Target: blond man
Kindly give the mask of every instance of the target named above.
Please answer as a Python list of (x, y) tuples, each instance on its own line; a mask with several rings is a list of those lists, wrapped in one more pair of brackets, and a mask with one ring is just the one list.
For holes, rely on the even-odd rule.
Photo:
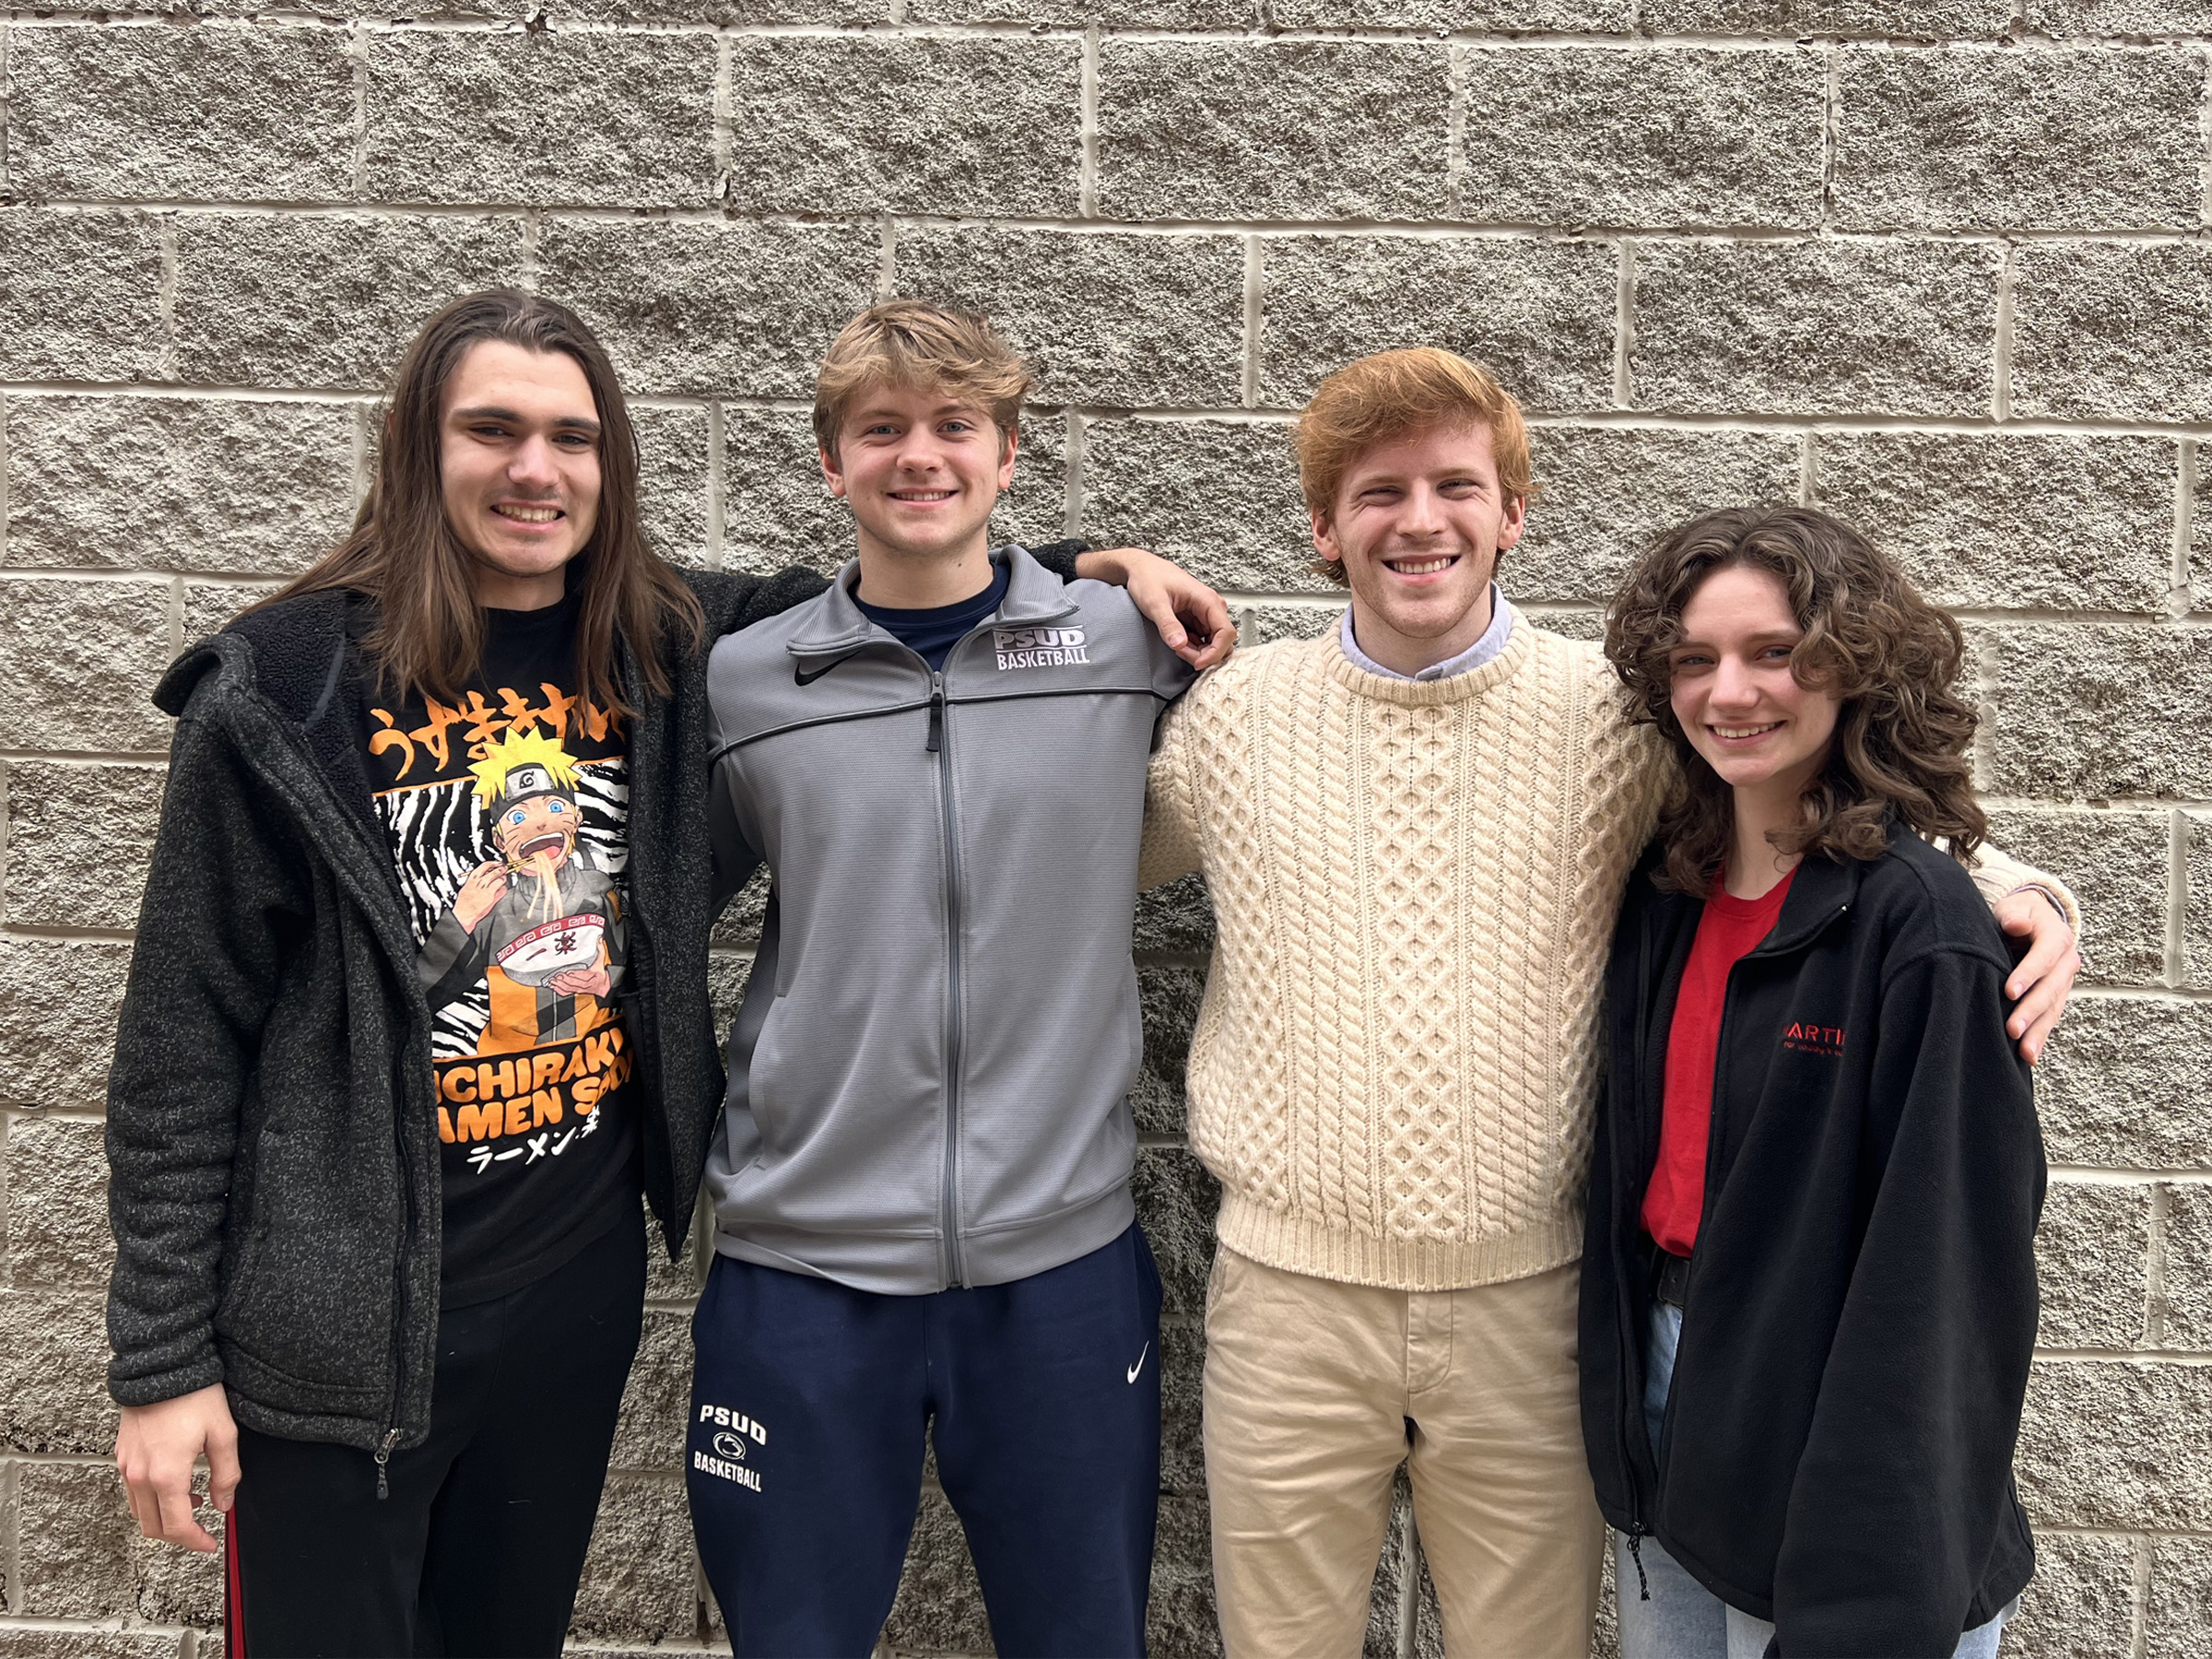
[[(1417, 348), (1362, 359), (1322, 382), (1297, 431), (1301, 483), (1317, 553), (1350, 591), (1350, 609), (1324, 637), (1244, 652), (1173, 710), (1150, 769), (1142, 882), (1204, 870), (1220, 926), (1188, 1074), (1191, 1143), (1225, 1188), (1207, 1311), (1205, 1441), (1221, 1626), (1232, 1659), (1340, 1659), (1359, 1652), (1396, 1465), (1408, 1463), (1417, 1524), (1443, 1612), (1447, 1652), (1579, 1659), (1587, 1653), (1603, 1546), (1578, 1417), (1575, 1265), (1597, 1076), (1599, 980), (1624, 885), (1673, 776), (1650, 727), (1632, 727), (1598, 650), (1536, 628), (1502, 600), (1493, 576), (1522, 535), (1533, 489), (1525, 429), (1514, 400), (1483, 369), (1446, 352)], [(2034, 874), (1986, 854), (1979, 877), (2010, 930), (2042, 935), (2014, 977), (2015, 1034), (2031, 1056), (2061, 1006), (2075, 959), (2065, 906), (2016, 889)]]
[(1146, 765), (1158, 718), (1192, 676), (1119, 588), (1057, 577), (1018, 547), (990, 547), (990, 508), (1012, 478), (1027, 371), (979, 318), (901, 300), (871, 309), (840, 334), (821, 368), (814, 415), (826, 481), (852, 507), (858, 554), (820, 597), (715, 647), (709, 668), (715, 755), (710, 807), (718, 883), (727, 892), (765, 862), (776, 884), (760, 947), (728, 1047), (730, 1090), (707, 1168), (718, 1259), (699, 1307), (688, 1478), (700, 1551), (739, 1654), (865, 1655), (889, 1610), (920, 1496), (925, 1430), (971, 1546), (1000, 1653), (1101, 1656), (1141, 1654), (1158, 1487), (1159, 1283), (1130, 1198), (1139, 1018), (1130, 950)]

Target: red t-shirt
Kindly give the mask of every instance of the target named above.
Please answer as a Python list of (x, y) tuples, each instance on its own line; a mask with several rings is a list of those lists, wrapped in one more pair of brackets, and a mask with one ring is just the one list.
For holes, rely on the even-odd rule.
[(1665, 1060), (1662, 1131), (1658, 1157), (1641, 1211), (1644, 1230), (1665, 1250), (1687, 1257), (1691, 1252), (1701, 1218), (1714, 1071), (1728, 976), (1734, 965), (1764, 940), (1776, 924), (1794, 870), (1763, 896), (1749, 900), (1730, 896), (1718, 884), (1706, 902), (1682, 978), (1670, 1028)]

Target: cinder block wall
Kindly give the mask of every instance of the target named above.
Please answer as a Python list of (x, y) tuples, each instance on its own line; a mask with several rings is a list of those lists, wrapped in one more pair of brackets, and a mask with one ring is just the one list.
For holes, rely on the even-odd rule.
[[(2008, 1653), (2116, 1659), (2212, 1650), (2212, 651), (2198, 448), (2212, 418), (2206, 0), (496, 0), (452, 13), (122, 0), (101, 10), (0, 12), (0, 1092), (6, 1226), (0, 1307), (0, 1653), (194, 1659), (218, 1643), (211, 1566), (132, 1537), (106, 1460), (115, 1420), (102, 1391), (102, 1080), (162, 776), (167, 728), (146, 694), (171, 654), (332, 540), (360, 495), (380, 382), (413, 324), (454, 290), (518, 282), (571, 300), (602, 330), (643, 411), (653, 531), (672, 559), (753, 571), (835, 558), (841, 524), (813, 479), (801, 400), (831, 328), (878, 295), (952, 295), (986, 308), (1035, 356), (1042, 385), (1006, 531), (1148, 539), (1238, 594), (1249, 640), (1325, 627), (1334, 601), (1307, 572), (1284, 424), (1323, 371), (1367, 348), (1438, 341), (1491, 360), (1531, 406), (1545, 495), (1504, 584), (1544, 624), (1579, 633), (1639, 538), (1697, 508), (1743, 500), (1819, 502), (1865, 524), (1969, 621), (1986, 724), (1978, 763), (2005, 844), (2065, 874), (2092, 911), (2089, 979), (2039, 1086), (2054, 1177), (2045, 1225), (2046, 1316), (2018, 1470), (2043, 1556)], [(1143, 1208), (1170, 1285), (1170, 1401), (1155, 1652), (1213, 1651), (1195, 1386), (1213, 1191), (1182, 1146), (1179, 1075), (1210, 936), (1202, 891), (1149, 902), (1140, 937), (1151, 1044), (1140, 1093)], [(575, 1629), (585, 1646), (712, 1642), (677, 1475), (693, 1263), (662, 1272)], [(983, 1652), (988, 1641), (954, 1522), (932, 1498), (888, 1640), (901, 1652)], [(1369, 1651), (1437, 1653), (1436, 1623), (1401, 1525), (1386, 1553)], [(725, 996), (743, 982), (749, 934), (736, 917), (717, 962)]]

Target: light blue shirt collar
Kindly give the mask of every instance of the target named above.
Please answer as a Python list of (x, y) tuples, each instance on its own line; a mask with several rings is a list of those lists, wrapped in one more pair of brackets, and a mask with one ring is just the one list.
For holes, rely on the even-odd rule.
[(1340, 643), (1344, 655), (1356, 668), (1382, 677), (1420, 682), (1438, 680), (1475, 670), (1493, 660), (1503, 651), (1511, 636), (1512, 616), (1494, 581), (1489, 591), (1493, 617), (1484, 634), (1464, 653), (1409, 676), (1374, 662), (1360, 650), (1355, 636), (1351, 608), (1347, 609), (1340, 621)]

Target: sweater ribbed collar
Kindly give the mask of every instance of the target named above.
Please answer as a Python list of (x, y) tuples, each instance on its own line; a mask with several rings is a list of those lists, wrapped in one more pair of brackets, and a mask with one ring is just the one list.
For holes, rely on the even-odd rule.
[(1507, 603), (1512, 623), (1509, 637), (1500, 653), (1475, 669), (1439, 679), (1418, 681), (1374, 674), (1359, 667), (1345, 656), (1338, 629), (1333, 628), (1320, 643), (1324, 672), (1355, 694), (1377, 700), (1408, 706), (1437, 706), (1453, 704), (1479, 696), (1518, 674), (1533, 658), (1535, 648), (1535, 635), (1524, 616)]

